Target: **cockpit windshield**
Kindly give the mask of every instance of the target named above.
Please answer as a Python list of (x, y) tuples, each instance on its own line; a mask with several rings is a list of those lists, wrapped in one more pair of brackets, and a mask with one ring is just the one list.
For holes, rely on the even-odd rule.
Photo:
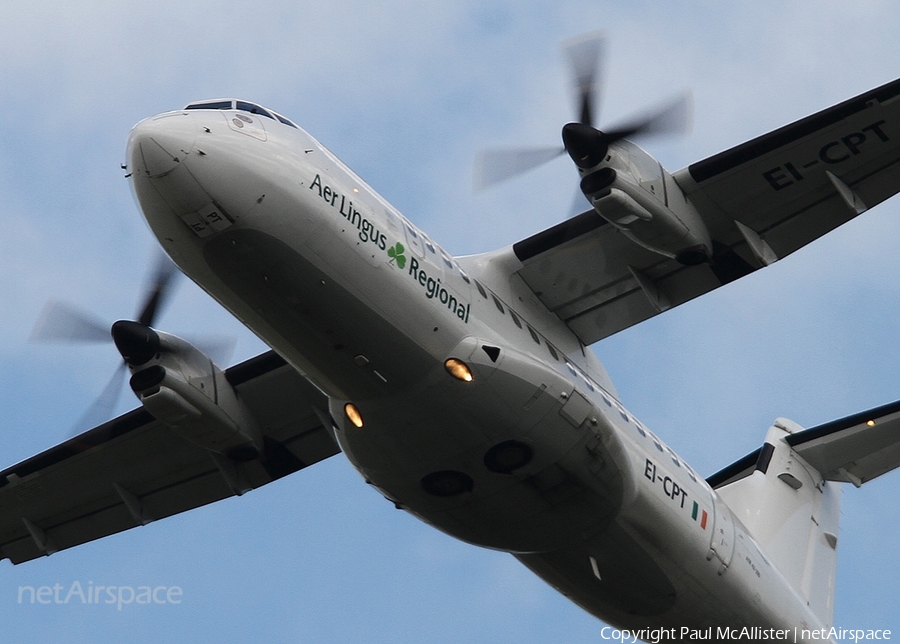
[(188, 105), (183, 109), (188, 110), (206, 109), (219, 110), (228, 110), (233, 108), (233, 101), (228, 100), (226, 101), (216, 101), (193, 103)]
[(245, 101), (237, 100), (224, 99), (220, 100), (207, 101), (192, 103), (186, 106), (184, 110), (235, 110), (244, 111), (278, 121), (290, 127), (297, 128), (295, 124), (288, 119), (272, 111), (266, 109), (256, 104)]

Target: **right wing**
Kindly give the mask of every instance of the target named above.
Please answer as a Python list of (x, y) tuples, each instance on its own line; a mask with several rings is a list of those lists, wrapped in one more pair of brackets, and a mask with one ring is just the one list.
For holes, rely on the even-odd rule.
[(257, 488), (340, 452), (330, 432), (321, 419), (328, 418), (327, 398), (275, 353), (270, 351), (225, 370), (227, 379), (255, 417), (264, 435), (264, 456), (244, 463), (218, 456), (183, 439), (140, 407), (0, 472), (0, 559), (7, 558), (16, 564)]
[(714, 241), (712, 263), (689, 267), (636, 245), (592, 210), (514, 244), (512, 270), (585, 344), (590, 344), (744, 276), (800, 248), (900, 191), (900, 79), (675, 172), (667, 187), (669, 200), (679, 198), (680, 191), (693, 203)]
[(900, 189), (900, 79), (880, 87), (692, 165), (676, 174), (676, 180), (701, 214), (714, 239), (751, 259), (752, 254), (734, 222), (739, 222), (759, 235), (780, 259), (893, 195)]

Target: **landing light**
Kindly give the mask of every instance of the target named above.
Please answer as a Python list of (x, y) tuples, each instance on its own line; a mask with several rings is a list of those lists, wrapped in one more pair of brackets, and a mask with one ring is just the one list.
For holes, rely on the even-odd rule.
[(454, 358), (450, 358), (445, 361), (444, 366), (448, 373), (455, 378), (465, 382), (469, 382), (473, 381), (473, 376), (471, 371), (467, 365), (459, 359)]
[(347, 403), (344, 408), (346, 416), (355, 427), (359, 428), (363, 428), (363, 421), (360, 413), (358, 409), (351, 403)]
[(872, 427), (875, 426), (876, 422), (873, 420), (869, 420), (865, 423), (868, 427)]

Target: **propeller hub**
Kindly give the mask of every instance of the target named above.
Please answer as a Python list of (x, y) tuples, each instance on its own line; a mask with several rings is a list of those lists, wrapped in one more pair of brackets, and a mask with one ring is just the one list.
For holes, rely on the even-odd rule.
[(587, 169), (595, 167), (604, 160), (608, 152), (608, 145), (602, 132), (588, 125), (581, 123), (570, 123), (563, 126), (562, 135), (565, 148), (567, 152), (577, 166), (582, 169)]
[(160, 337), (152, 328), (139, 322), (124, 320), (119, 320), (112, 325), (111, 334), (117, 348), (122, 357), (129, 365), (138, 366), (147, 362), (159, 352), (160, 346)]

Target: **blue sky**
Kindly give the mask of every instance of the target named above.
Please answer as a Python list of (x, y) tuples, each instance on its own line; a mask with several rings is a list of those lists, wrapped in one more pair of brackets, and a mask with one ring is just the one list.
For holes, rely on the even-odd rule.
[[(113, 347), (41, 347), (26, 340), (47, 299), (67, 299), (109, 321), (133, 315), (155, 244), (135, 206), (120, 167), (129, 128), (146, 116), (203, 98), (240, 95), (288, 115), (326, 145), (453, 254), (471, 254), (510, 244), (566, 217), (577, 184), (574, 171), (564, 159), (494, 190), (473, 195), (471, 175), (475, 151), (488, 146), (553, 144), (574, 113), (559, 42), (587, 31), (608, 31), (608, 65), (601, 123), (612, 123), (689, 87), (694, 93), (694, 128), (686, 137), (642, 143), (673, 170), (900, 76), (899, 7), (889, 0), (762, 0), (754, 3), (569, 1), (353, 2), (159, 2), (11, 3), (0, 22), (0, 92), (5, 108), (0, 130), (0, 392), (0, 468), (13, 464), (64, 439), (118, 363)], [(108, 641), (439, 642), (597, 642), (601, 624), (562, 598), (508, 556), (463, 545), (394, 509), (363, 483), (341, 456), (252, 493), (24, 565), (0, 564), (0, 637), (12, 640)], [(900, 201), (892, 200), (774, 266), (595, 345), (628, 407), (700, 471), (709, 474), (759, 446), (774, 417), (787, 416), (807, 427), (900, 398), (900, 347), (895, 303), (900, 295)], [(900, 474), (890, 474), (858, 490), (846, 489), (840, 538), (836, 622), (846, 628), (900, 628), (896, 610)], [(160, 606), (18, 605), (17, 587), (76, 583), (89, 585), (181, 587), (181, 604)], [(237, 336), (236, 362), (265, 347), (185, 279), (158, 326), (176, 334)], [(136, 404), (123, 396), (121, 412)]]

